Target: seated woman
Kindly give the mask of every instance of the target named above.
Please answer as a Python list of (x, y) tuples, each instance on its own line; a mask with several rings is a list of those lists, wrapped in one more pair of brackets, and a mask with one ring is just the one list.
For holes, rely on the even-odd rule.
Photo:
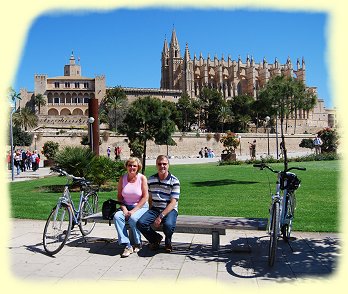
[[(145, 176), (139, 173), (142, 167), (142, 165), (139, 159), (131, 156), (125, 163), (125, 166), (128, 172), (120, 178), (118, 184), (118, 193), (117, 197), (119, 201), (124, 203), (119, 211), (116, 212), (114, 216), (114, 221), (118, 236), (118, 243), (124, 245), (125, 247), (121, 257), (127, 257), (134, 252), (138, 252), (141, 247), (141, 234), (136, 227), (136, 222), (148, 209), (148, 189), (147, 180)], [(134, 240), (130, 240), (126, 227), (126, 222), (127, 220)]]

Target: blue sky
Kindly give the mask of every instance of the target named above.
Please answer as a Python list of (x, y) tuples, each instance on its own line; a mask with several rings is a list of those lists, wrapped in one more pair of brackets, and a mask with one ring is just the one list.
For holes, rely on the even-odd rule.
[(17, 91), (21, 88), (34, 89), (34, 74), (46, 74), (50, 77), (63, 75), (64, 64), (68, 64), (72, 50), (76, 58), (79, 57), (83, 76), (92, 77), (101, 74), (105, 75), (107, 86), (142, 87), (159, 88), (161, 68), (160, 58), (165, 37), (170, 41), (173, 26), (176, 31), (182, 55), (187, 42), (192, 59), (195, 53), (198, 58), (201, 52), (205, 59), (209, 53), (212, 59), (215, 55), (220, 59), (222, 54), (226, 60), (229, 54), (236, 61), (240, 55), (244, 63), (248, 54), (258, 63), (265, 57), (269, 63), (273, 63), (276, 57), (282, 65), (289, 56), (295, 68), (297, 58), (305, 57), (307, 85), (317, 87), (319, 98), (324, 99), (326, 108), (334, 107), (330, 90), (329, 74), (326, 60), (328, 45), (326, 36), (328, 19), (327, 13), (311, 12), (291, 12), (271, 10), (183, 9), (123, 9), (104, 11), (54, 12), (42, 15), (35, 20), (29, 30), (13, 86)]

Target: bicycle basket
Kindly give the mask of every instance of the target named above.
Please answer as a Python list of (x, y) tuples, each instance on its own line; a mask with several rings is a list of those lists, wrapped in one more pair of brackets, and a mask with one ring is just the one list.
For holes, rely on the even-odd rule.
[(291, 173), (288, 173), (286, 174), (287, 184), (285, 188), (288, 190), (295, 190), (299, 188), (301, 181), (295, 174)]

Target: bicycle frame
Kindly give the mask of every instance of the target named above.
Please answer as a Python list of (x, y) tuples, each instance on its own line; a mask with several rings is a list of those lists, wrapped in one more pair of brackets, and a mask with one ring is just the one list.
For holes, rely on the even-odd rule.
[(65, 185), (63, 194), (58, 200), (58, 201), (57, 205), (61, 205), (61, 203), (63, 203), (69, 206), (72, 210), (72, 214), (73, 220), (75, 224), (78, 224), (80, 220), (81, 207), (83, 202), (86, 201), (86, 198), (84, 190), (81, 190), (80, 193), (78, 208), (76, 209), (75, 205), (71, 196), (69, 188), (69, 176), (67, 182)]
[[(280, 231), (283, 225), (289, 222), (286, 218), (286, 205), (288, 197), (288, 193), (287, 189), (281, 189), (281, 184), (283, 180), (285, 187), (287, 183), (286, 174), (287, 173), (285, 173), (281, 171), (277, 173), (276, 192), (272, 195), (272, 199), (270, 211), (269, 225), (272, 221), (272, 211), (274, 202), (279, 202), (280, 204), (280, 220), (278, 230), (278, 235), (280, 235)], [(268, 225), (268, 233), (270, 233), (270, 228)]]

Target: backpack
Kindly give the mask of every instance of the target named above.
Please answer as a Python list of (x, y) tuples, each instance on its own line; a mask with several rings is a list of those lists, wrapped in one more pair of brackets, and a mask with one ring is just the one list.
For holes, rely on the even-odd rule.
[(102, 205), (102, 215), (103, 219), (108, 220), (109, 220), (109, 225), (111, 225), (111, 220), (113, 220), (114, 214), (115, 214), (117, 210), (116, 208), (116, 204), (121, 204), (121, 203), (113, 199), (109, 199), (105, 201), (104, 201)]

